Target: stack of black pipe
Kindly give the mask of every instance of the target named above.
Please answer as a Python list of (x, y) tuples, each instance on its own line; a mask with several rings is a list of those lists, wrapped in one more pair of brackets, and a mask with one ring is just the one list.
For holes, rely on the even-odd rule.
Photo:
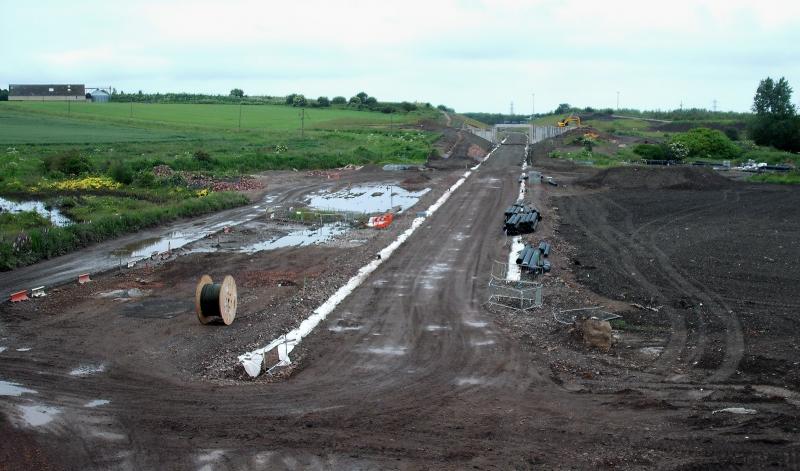
[(508, 235), (513, 235), (524, 234), (534, 232), (538, 223), (541, 219), (541, 215), (537, 209), (533, 207), (519, 203), (516, 203), (505, 210), (504, 214), (505, 218), (504, 229)]
[(538, 246), (530, 245), (526, 245), (519, 254), (515, 263), (535, 273), (549, 272), (551, 268), (551, 264), (547, 258), (549, 256), (550, 248), (550, 244), (542, 240)]

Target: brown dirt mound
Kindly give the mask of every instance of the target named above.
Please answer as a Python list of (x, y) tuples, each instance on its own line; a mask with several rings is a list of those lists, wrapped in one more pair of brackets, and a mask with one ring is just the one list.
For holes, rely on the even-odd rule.
[(732, 186), (733, 182), (710, 169), (686, 166), (674, 166), (670, 167), (619, 167), (602, 170), (593, 176), (576, 183), (589, 188), (607, 187), (617, 189), (676, 189), (699, 190), (716, 190)]

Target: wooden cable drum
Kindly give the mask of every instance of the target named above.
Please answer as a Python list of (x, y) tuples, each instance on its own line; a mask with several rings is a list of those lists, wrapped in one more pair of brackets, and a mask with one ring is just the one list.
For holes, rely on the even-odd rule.
[(208, 275), (203, 275), (197, 285), (195, 296), (195, 306), (197, 315), (200, 322), (205, 325), (220, 318), (225, 325), (230, 325), (234, 321), (237, 307), (237, 291), (234, 279), (229, 275), (225, 276), (221, 284), (213, 282), (212, 278)]

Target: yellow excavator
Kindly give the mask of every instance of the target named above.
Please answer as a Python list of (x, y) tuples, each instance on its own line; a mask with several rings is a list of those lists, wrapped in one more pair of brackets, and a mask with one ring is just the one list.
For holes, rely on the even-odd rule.
[(573, 115), (571, 115), (561, 120), (557, 121), (557, 126), (560, 127), (566, 127), (570, 125), (570, 123), (571, 123), (575, 122), (576, 126), (580, 126), (581, 122), (580, 117)]

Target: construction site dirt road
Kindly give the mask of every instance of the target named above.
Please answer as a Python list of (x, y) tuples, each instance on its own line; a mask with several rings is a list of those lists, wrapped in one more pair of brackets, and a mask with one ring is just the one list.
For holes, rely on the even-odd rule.
[[(501, 228), (503, 210), (517, 199), (519, 171), (524, 155), (524, 136), (514, 134), (411, 237), (330, 315), (314, 334), (303, 342), (300, 366), (285, 381), (213, 382), (173, 375), (173, 351), (146, 338), (105, 338), (101, 329), (83, 329), (73, 319), (55, 320), (45, 332), (32, 316), (9, 315), (2, 325), (0, 338), (12, 335), (29, 342), (34, 351), (17, 353), (0, 363), (3, 398), (30, 422), (40, 419), (41, 427), (18, 427), (14, 413), (0, 415), (0, 469), (527, 469), (708, 469), (715, 463), (749, 469), (796, 464), (796, 431), (759, 437), (759, 442), (750, 442), (740, 423), (696, 421), (699, 412), (690, 404), (676, 406), (625, 387), (598, 392), (570, 387), (504, 324), (482, 306), (493, 261), (507, 259), (509, 248)], [(111, 357), (102, 367), (75, 368), (77, 358), (111, 343), (124, 352), (124, 362)], [(36, 405), (11, 404), (22, 397), (34, 398)]]

